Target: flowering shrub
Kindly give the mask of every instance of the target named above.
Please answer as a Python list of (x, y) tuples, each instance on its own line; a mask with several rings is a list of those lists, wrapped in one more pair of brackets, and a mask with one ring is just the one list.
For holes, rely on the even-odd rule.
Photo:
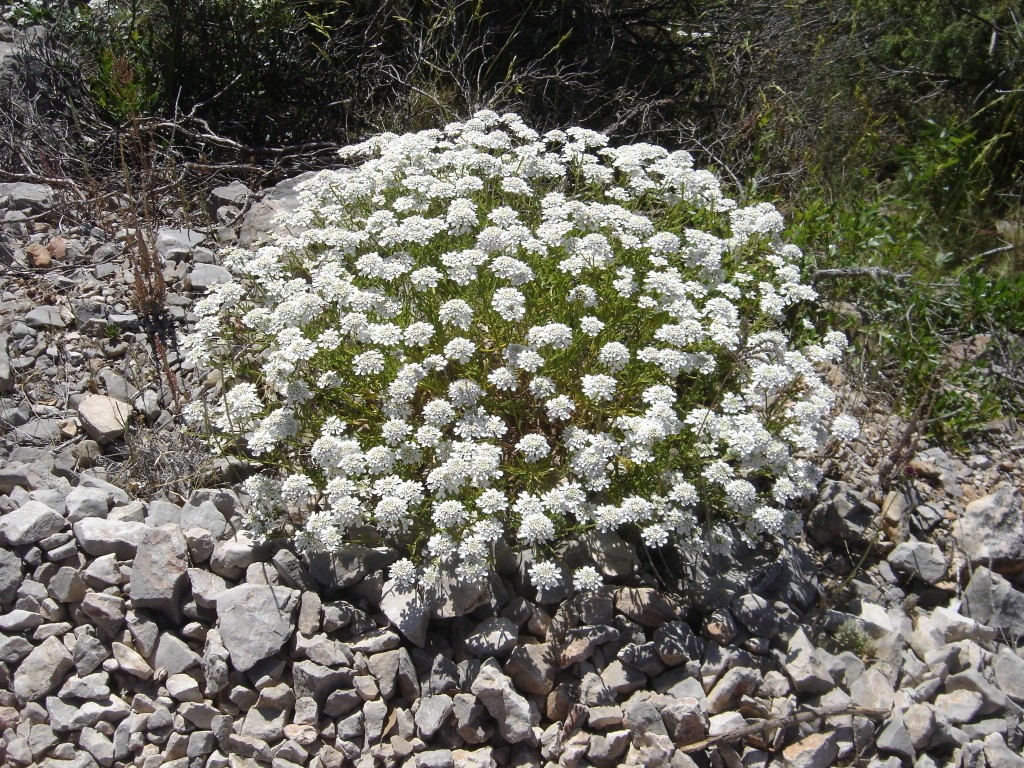
[[(372, 528), (408, 552), (391, 570), (400, 583), (431, 576), (444, 566), (471, 580), (486, 574), (495, 543), (503, 537), (535, 550), (531, 577), (539, 587), (552, 586), (566, 578), (557, 562), (558, 546), (585, 529), (636, 529), (647, 545), (706, 548), (733, 535), (783, 537), (799, 528), (787, 505), (816, 485), (812, 452), (830, 438), (857, 434), (853, 419), (833, 416), (834, 396), (816, 372), (816, 364), (838, 359), (846, 344), (839, 332), (799, 347), (785, 330), (786, 309), (816, 297), (800, 280), (797, 248), (778, 240), (784, 221), (770, 204), (741, 207), (723, 195), (715, 175), (693, 167), (691, 155), (644, 144), (610, 148), (604, 136), (579, 128), (539, 135), (514, 116), (483, 111), (464, 123), (402, 136), (387, 133), (342, 152), (359, 167), (320, 173), (299, 186), (302, 206), (289, 220), (295, 234), (253, 251), (233, 250), (225, 258), (238, 281), (218, 286), (195, 307), (200, 320), (181, 345), (196, 364), (225, 366), (227, 387), (213, 411), (191, 406), (229, 450), (243, 450), (266, 467), (244, 483), (251, 500), (247, 524), (263, 535), (300, 520), (296, 536), (303, 547), (331, 549)], [(585, 567), (572, 576), (578, 589), (600, 584), (598, 571)]]

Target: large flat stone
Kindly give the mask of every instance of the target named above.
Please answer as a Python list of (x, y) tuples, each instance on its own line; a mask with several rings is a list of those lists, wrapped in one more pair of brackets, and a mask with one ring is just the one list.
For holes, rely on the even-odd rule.
[(40, 501), (29, 500), (19, 508), (0, 517), (0, 540), (11, 546), (21, 546), (34, 544), (61, 530), (65, 524), (65, 517)]
[(150, 529), (146, 524), (138, 522), (111, 520), (100, 518), (86, 518), (74, 524), (72, 528), (80, 547), (89, 555), (98, 556), (113, 554), (122, 560), (134, 558), (138, 547)]
[(277, 653), (294, 632), (296, 614), (299, 603), (300, 592), (289, 588), (264, 585), (242, 585), (225, 591), (217, 597), (217, 611), (220, 623), (220, 634), (234, 666), (238, 671), (247, 671), (259, 661)]
[(131, 594), (134, 607), (149, 608), (159, 611), (176, 623), (182, 623), (182, 600), (188, 580), (187, 573), (189, 563), (187, 543), (179, 527), (174, 524), (149, 529), (143, 537), (135, 557), (131, 574)]

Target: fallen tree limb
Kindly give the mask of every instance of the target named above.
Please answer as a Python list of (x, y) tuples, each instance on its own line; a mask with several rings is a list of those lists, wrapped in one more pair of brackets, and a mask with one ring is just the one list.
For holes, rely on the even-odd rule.
[(855, 267), (824, 269), (815, 271), (810, 277), (810, 283), (813, 287), (819, 280), (843, 278), (854, 278), (869, 277), (876, 280), (891, 278), (897, 281), (908, 280), (912, 276), (905, 273), (899, 273), (880, 267), (871, 266), (869, 267)]
[(844, 715), (852, 715), (866, 717), (873, 720), (882, 718), (889, 714), (889, 710), (877, 708), (869, 708), (856, 705), (842, 705), (818, 710), (810, 710), (787, 716), (764, 720), (679, 747), (684, 752), (697, 752), (706, 750), (719, 744), (740, 741), (752, 735), (777, 728), (785, 728), (812, 720)]

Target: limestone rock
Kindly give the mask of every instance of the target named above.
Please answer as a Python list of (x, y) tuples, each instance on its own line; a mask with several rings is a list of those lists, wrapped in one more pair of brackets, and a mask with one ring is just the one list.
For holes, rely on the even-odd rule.
[(65, 523), (64, 517), (53, 509), (39, 501), (29, 500), (25, 504), (0, 518), (0, 540), (11, 546), (22, 546), (36, 543), (62, 529)]
[(49, 637), (29, 653), (21, 663), (14, 675), (13, 692), (21, 699), (30, 701), (40, 699), (60, 686), (74, 665), (72, 655), (57, 637)]
[(261, 585), (242, 585), (225, 591), (217, 597), (217, 611), (220, 623), (220, 632), (224, 645), (230, 654), (232, 663), (237, 670), (246, 671), (259, 661), (277, 653), (293, 634), (300, 593), (290, 588)]
[(134, 560), (131, 575), (131, 594), (134, 608), (149, 608), (159, 611), (176, 623), (182, 623), (182, 600), (188, 580), (187, 571), (189, 564), (187, 543), (179, 527), (174, 524), (155, 528), (150, 528), (143, 537)]
[(954, 527), (954, 535), (971, 565), (983, 564), (998, 571), (1004, 568), (1017, 571), (1024, 567), (1024, 519), (1021, 494), (1011, 486), (1003, 486), (994, 493), (969, 503)]
[(513, 744), (529, 739), (532, 735), (531, 711), (528, 702), (514, 688), (510, 679), (495, 662), (490, 660), (482, 665), (479, 673), (471, 686), (471, 690), (497, 722), (499, 732), (506, 741)]
[(979, 566), (974, 572), (965, 592), (961, 611), (967, 616), (985, 625), (1005, 633), (1008, 642), (1017, 642), (1024, 634), (1024, 593), (1015, 590), (1006, 579), (983, 566)]
[(124, 560), (134, 558), (138, 547), (150, 529), (146, 524), (138, 522), (122, 521), (99, 518), (86, 518), (74, 524), (72, 528), (80, 547), (87, 553), (94, 556), (113, 554), (119, 559)]
[(90, 395), (79, 404), (78, 411), (84, 427), (90, 436), (102, 445), (109, 443), (122, 435), (129, 420), (132, 412), (132, 406), (127, 403), (105, 395)]

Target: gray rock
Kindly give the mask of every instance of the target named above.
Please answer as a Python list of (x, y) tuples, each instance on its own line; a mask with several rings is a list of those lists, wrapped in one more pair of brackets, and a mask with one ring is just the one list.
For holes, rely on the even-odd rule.
[(1024, 659), (1018, 656), (1008, 648), (1001, 648), (993, 660), (992, 665), (995, 682), (999, 688), (1011, 699), (1019, 704), (1024, 703)]
[(788, 768), (830, 768), (837, 763), (838, 751), (836, 733), (814, 733), (787, 747), (783, 751), (783, 764)]
[(179, 261), (190, 260), (191, 251), (197, 246), (204, 242), (206, 238), (204, 234), (193, 230), (181, 228), (162, 228), (157, 231), (155, 247), (158, 254), (166, 261)]
[(492, 656), (499, 657), (507, 656), (518, 643), (518, 626), (506, 618), (489, 618), (483, 620), (465, 639), (466, 650), (473, 655), (483, 658)]
[(316, 584), (309, 573), (307, 568), (295, 554), (290, 549), (281, 549), (272, 557), (272, 563), (278, 574), (282, 583), (286, 586), (296, 589), (311, 591), (316, 589)]
[(106, 768), (112, 765), (114, 760), (114, 744), (107, 736), (91, 727), (87, 727), (80, 730), (78, 741), (79, 747), (87, 752), (98, 763)]
[(1024, 564), (1024, 516), (1021, 511), (1022, 498), (1019, 492), (1011, 486), (1002, 486), (994, 493), (969, 503), (954, 526), (953, 534), (971, 565), (983, 564), (997, 570), (1007, 567), (1013, 568)]
[(681, 602), (673, 596), (647, 587), (619, 587), (615, 593), (615, 609), (642, 626), (655, 629), (670, 621), (682, 619), (685, 609)]
[(22, 700), (31, 701), (40, 699), (60, 686), (74, 665), (72, 655), (58, 638), (50, 637), (34, 649), (22, 662), (14, 674), (13, 691)]
[(23, 609), (14, 609), (0, 617), (0, 630), (7, 631), (23, 631), (37, 627), (42, 625), (46, 620), (40, 613)]
[(229, 205), (241, 208), (245, 206), (254, 193), (242, 182), (238, 180), (234, 180), (228, 184), (216, 187), (210, 192), (209, 199), (214, 208), (218, 208), (225, 205)]
[(693, 697), (683, 697), (671, 700), (664, 704), (660, 710), (663, 722), (670, 738), (677, 744), (686, 744), (698, 741), (706, 736), (709, 730), (709, 717), (703, 702)]
[(374, 700), (365, 702), (363, 709), (364, 721), (364, 744), (366, 748), (380, 741), (383, 731), (385, 722), (388, 712), (388, 708), (385, 702), (378, 700)]
[(153, 676), (153, 670), (140, 653), (124, 643), (114, 642), (111, 647), (115, 661), (119, 670), (142, 680), (150, 680)]
[(277, 653), (293, 634), (300, 593), (290, 588), (258, 585), (242, 585), (225, 591), (217, 599), (217, 611), (220, 622), (220, 633), (235, 668), (240, 671), (246, 671), (259, 661)]
[(1008, 643), (1017, 644), (1024, 635), (1024, 594), (1014, 589), (1006, 579), (983, 566), (975, 569), (964, 595), (961, 611), (966, 616), (1003, 633)]
[(30, 209), (39, 212), (47, 210), (53, 205), (56, 199), (56, 194), (53, 188), (47, 185), (23, 182), (12, 182), (10, 183), (0, 183), (0, 200), (6, 200), (6, 207), (13, 210)]
[(143, 612), (137, 612), (133, 610), (125, 617), (135, 646), (142, 655), (148, 657), (154, 655), (160, 636), (160, 627)]
[(756, 670), (744, 667), (734, 667), (726, 672), (714, 687), (707, 693), (707, 711), (712, 715), (721, 713), (733, 707), (741, 696), (751, 695), (759, 686), (762, 678), (760, 673)]
[(228, 685), (229, 679), (229, 672), (228, 661), (230, 656), (222, 641), (220, 632), (216, 629), (212, 629), (207, 634), (202, 663), (202, 668), (208, 691), (212, 694), (218, 693)]
[(201, 664), (202, 660), (183, 640), (168, 632), (162, 632), (158, 639), (152, 661), (154, 667), (164, 669), (168, 675), (176, 675)]
[(242, 534), (235, 534), (230, 538), (217, 542), (209, 561), (210, 570), (226, 579), (236, 580), (242, 577), (248, 567), (261, 558), (261, 547), (246, 535)]
[(112, 500), (111, 495), (101, 489), (84, 487), (75, 487), (68, 493), (65, 501), (68, 521), (74, 523), (86, 518), (107, 518)]
[(102, 446), (122, 436), (130, 419), (133, 409), (130, 404), (105, 395), (89, 395), (78, 406), (78, 412), (83, 425), (87, 433)]
[(312, 636), (320, 630), (321, 624), (322, 601), (317, 592), (313, 591), (303, 591), (301, 597), (297, 625), (299, 633), (305, 636)]
[(15, 391), (15, 387), (14, 376), (9, 355), (7, 350), (8, 336), (5, 334), (0, 336), (0, 394), (11, 393)]
[(757, 637), (772, 638), (779, 634), (780, 624), (776, 611), (768, 601), (757, 595), (749, 593), (735, 597), (730, 606), (730, 611), (733, 617), (752, 634)]
[(80, 547), (89, 555), (98, 556), (113, 554), (120, 560), (133, 559), (139, 545), (150, 528), (143, 523), (92, 518), (86, 518), (74, 524), (72, 528)]
[(583, 566), (593, 566), (605, 577), (611, 579), (623, 579), (634, 575), (639, 568), (640, 562), (635, 546), (625, 540), (615, 531), (589, 531), (577, 541), (571, 541), (563, 559), (570, 571)]
[(654, 633), (654, 647), (663, 663), (670, 667), (679, 665), (691, 660), (700, 660), (700, 639), (694, 636), (689, 625), (681, 621), (671, 621), (657, 628)]
[(877, 738), (876, 745), (880, 752), (893, 754), (910, 763), (916, 761), (916, 751), (909, 733), (899, 712), (895, 712), (884, 725)]
[(486, 580), (467, 581), (452, 573), (447, 569), (442, 569), (439, 578), (426, 588), (425, 595), (431, 619), (449, 619), (467, 615), (488, 602), (491, 596), (490, 585)]
[(34, 544), (60, 531), (65, 525), (64, 517), (41, 501), (29, 500), (19, 507), (0, 518), (0, 540), (11, 546), (22, 546)]
[(471, 687), (473, 693), (497, 722), (499, 734), (511, 745), (532, 738), (531, 710), (526, 699), (516, 692), (510, 679), (493, 660), (488, 660), (482, 666)]
[(854, 703), (860, 706), (875, 709), (891, 710), (895, 702), (895, 691), (891, 683), (884, 673), (876, 665), (869, 668), (850, 685), (850, 696)]
[(77, 673), (81, 676), (90, 674), (100, 667), (105, 660), (110, 657), (110, 652), (106, 645), (93, 635), (85, 634), (78, 638), (75, 644), (73, 654), (73, 660)]
[(285, 224), (279, 216), (296, 211), (300, 204), (298, 194), (295, 189), (296, 185), (313, 177), (314, 173), (308, 172), (281, 182), (266, 192), (261, 201), (253, 205), (244, 217), (239, 236), (239, 247), (248, 248), (269, 241), (272, 234), (285, 234), (298, 235), (303, 229)]
[(255, 706), (248, 710), (243, 721), (240, 733), (243, 736), (259, 739), (270, 745), (276, 744), (284, 738), (284, 727), (287, 722), (288, 713), (283, 710)]
[(984, 754), (989, 768), (1024, 768), (1024, 757), (1008, 748), (1005, 738), (999, 733), (992, 733), (984, 738)]
[(183, 702), (203, 702), (203, 697), (198, 683), (192, 676), (181, 673), (170, 674), (165, 683), (168, 692), (175, 700)]
[(556, 655), (549, 642), (539, 644), (523, 644), (513, 650), (505, 669), (517, 688), (530, 694), (546, 695), (553, 689), (555, 676), (560, 669)]
[(292, 672), (296, 696), (313, 698), (320, 705), (324, 705), (331, 692), (343, 684), (351, 682), (353, 675), (352, 671), (348, 669), (334, 669), (308, 660), (296, 662), (292, 665)]
[(53, 306), (39, 306), (29, 311), (24, 317), (24, 321), (30, 328), (39, 329), (61, 329), (67, 327), (67, 322), (64, 318), (59, 307)]
[(434, 749), (418, 753), (412, 762), (413, 768), (454, 768), (455, 764), (454, 753), (449, 749)]
[(6, 548), (0, 548), (0, 605), (12, 602), (15, 598), (23, 576), (22, 571), (22, 561), (15, 553)]
[(140, 542), (131, 572), (131, 595), (134, 608), (149, 608), (160, 612), (176, 624), (182, 623), (182, 600), (188, 581), (187, 572), (189, 564), (187, 543), (178, 525), (168, 525), (149, 529)]
[(47, 586), (47, 590), (51, 597), (59, 602), (64, 603), (80, 602), (86, 594), (86, 585), (78, 571), (74, 567), (66, 566), (58, 569), (53, 575)]
[(194, 265), (186, 278), (186, 285), (195, 291), (206, 291), (215, 285), (232, 282), (233, 277), (227, 269), (215, 264), (199, 263)]
[(82, 610), (102, 632), (107, 637), (113, 637), (123, 626), (126, 616), (126, 608), (124, 600), (116, 595), (93, 592), (88, 592), (84, 597), (80, 606)]
[(401, 644), (401, 638), (394, 632), (385, 629), (381, 629), (365, 634), (349, 643), (350, 649), (355, 653), (375, 654), (398, 648)]
[(944, 578), (948, 565), (941, 549), (935, 544), (910, 540), (899, 544), (890, 554), (887, 559), (894, 569), (911, 575), (928, 584), (935, 584)]
[(419, 707), (415, 716), (415, 723), (421, 738), (428, 741), (441, 728), (453, 711), (453, 702), (451, 697), (445, 694), (425, 696), (419, 700)]
[(878, 509), (863, 502), (852, 484), (841, 481), (825, 480), (820, 487), (818, 499), (808, 518), (807, 530), (811, 537), (818, 543), (826, 546), (838, 540), (853, 542), (858, 542), (862, 540)]
[(423, 647), (426, 641), (430, 614), (425, 598), (419, 589), (415, 587), (399, 588), (392, 579), (384, 583), (380, 608), (391, 623), (403, 636), (416, 646)]
[(828, 670), (812, 650), (805, 648), (799, 648), (787, 656), (784, 670), (792, 682), (794, 690), (799, 693), (814, 694), (824, 693), (834, 688), (834, 681)]
[(663, 721), (661, 713), (648, 692), (636, 692), (623, 706), (623, 723), (633, 736), (634, 744), (638, 744), (641, 738), (649, 734), (668, 736), (668, 732)]
[(189, 568), (186, 572), (190, 583), (193, 598), (199, 607), (207, 609), (215, 609), (217, 598), (228, 588), (225, 580), (221, 577), (204, 569), (196, 568)]
[(0, 662), (13, 666), (30, 653), (33, 647), (31, 643), (23, 637), (19, 636), (10, 636), (0, 635)]

